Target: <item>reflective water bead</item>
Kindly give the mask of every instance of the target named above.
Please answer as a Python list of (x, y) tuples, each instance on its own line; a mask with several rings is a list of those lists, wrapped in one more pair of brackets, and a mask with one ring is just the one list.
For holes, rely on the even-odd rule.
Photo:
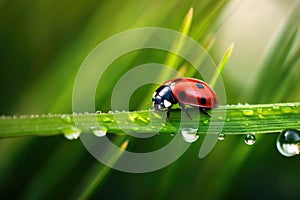
[(288, 107), (282, 107), (281, 109), (283, 113), (288, 113), (292, 112), (292, 108)]
[(208, 124), (210, 122), (208, 120), (204, 120), (203, 122), (204, 124)]
[(287, 129), (283, 131), (282, 131), (278, 137), (277, 139), (277, 143), (276, 143), (278, 151), (284, 156), (289, 157), (297, 155), (299, 155), (300, 149), (300, 133), (298, 130), (294, 129)]
[(249, 116), (253, 115), (254, 111), (249, 109), (250, 110), (244, 110), (243, 113), (245, 116)]
[(72, 121), (71, 117), (68, 115), (63, 114), (61, 117), (62, 121), (66, 123), (71, 123)]
[(247, 134), (244, 140), (247, 145), (253, 145), (256, 141), (255, 135), (251, 133), (249, 134)]
[(187, 143), (192, 143), (196, 141), (199, 137), (199, 135), (197, 133), (198, 129), (188, 128), (184, 128), (180, 129), (181, 131), (181, 133), (183, 137), (184, 141), (189, 142)]
[(91, 129), (94, 135), (98, 137), (102, 137), (105, 136), (108, 130), (107, 127), (103, 126), (95, 126), (91, 127)]
[(225, 139), (225, 134), (224, 133), (220, 133), (218, 137), (219, 138), (217, 139), (221, 141)]
[(69, 140), (79, 139), (77, 138), (80, 136), (81, 132), (81, 130), (75, 127), (71, 127), (69, 128), (63, 129), (62, 132), (64, 133), (64, 137)]
[(104, 123), (114, 123), (114, 119), (112, 119), (109, 117), (104, 117), (100, 120)]

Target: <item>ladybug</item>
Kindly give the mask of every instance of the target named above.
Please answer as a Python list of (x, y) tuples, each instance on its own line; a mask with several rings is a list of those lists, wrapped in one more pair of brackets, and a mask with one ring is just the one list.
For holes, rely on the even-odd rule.
[(167, 120), (169, 119), (170, 111), (171, 107), (175, 104), (179, 104), (181, 108), (185, 110), (189, 118), (191, 119), (191, 117), (186, 109), (186, 105), (192, 106), (200, 109), (200, 111), (209, 116), (211, 116), (205, 110), (213, 108), (218, 107), (218, 99), (216, 94), (214, 90), (205, 82), (197, 79), (191, 78), (176, 78), (168, 81), (162, 84), (154, 93), (152, 97), (152, 101), (155, 111), (167, 110)]

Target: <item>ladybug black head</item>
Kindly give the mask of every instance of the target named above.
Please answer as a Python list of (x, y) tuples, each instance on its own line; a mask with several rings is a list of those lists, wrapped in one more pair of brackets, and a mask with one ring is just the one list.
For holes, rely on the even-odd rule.
[(153, 97), (152, 100), (155, 112), (156, 111), (157, 111), (165, 109), (165, 108), (162, 98), (159, 96), (157, 95)]
[(162, 86), (156, 90), (153, 95), (152, 100), (155, 112), (156, 111), (163, 110), (171, 108), (174, 103), (176, 103), (175, 99), (174, 98), (171, 90), (170, 87), (166, 86)]

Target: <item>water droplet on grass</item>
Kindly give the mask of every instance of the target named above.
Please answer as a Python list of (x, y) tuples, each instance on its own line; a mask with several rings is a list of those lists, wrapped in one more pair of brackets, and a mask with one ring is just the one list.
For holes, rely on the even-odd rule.
[(102, 113), (99, 109), (98, 111), (97, 109), (96, 114), (101, 114)]
[(98, 137), (102, 137), (105, 136), (108, 130), (107, 127), (103, 126), (95, 126), (91, 127), (91, 129), (94, 135)]
[(220, 133), (218, 137), (218, 140), (223, 141), (225, 138), (225, 134), (224, 133)]
[(261, 114), (263, 111), (263, 109), (261, 108), (257, 108), (257, 112)]
[(147, 118), (145, 118), (142, 116), (136, 113), (131, 113), (129, 116), (129, 120), (135, 123), (142, 124), (142, 125), (146, 125), (149, 123), (150, 117), (148, 121)]
[(100, 120), (104, 123), (114, 123), (114, 120), (109, 117), (104, 117)]
[(251, 133), (249, 134), (247, 134), (244, 140), (247, 145), (253, 145), (256, 141), (255, 135)]
[(73, 140), (78, 139), (78, 138), (80, 135), (81, 134), (81, 130), (75, 127), (69, 127), (71, 128), (66, 128), (61, 131), (64, 133), (65, 138), (69, 140)]
[(66, 123), (71, 123), (72, 121), (70, 116), (68, 115), (63, 114), (61, 117), (62, 121)]
[(196, 141), (199, 137), (199, 135), (197, 133), (198, 129), (188, 128), (184, 128), (180, 129), (181, 131), (181, 133), (183, 137), (184, 141), (189, 142), (187, 143), (192, 143)]
[(249, 109), (248, 110), (244, 110), (243, 113), (245, 116), (250, 116), (254, 114), (254, 111)]
[(282, 131), (278, 137), (277, 139), (277, 143), (276, 143), (278, 151), (284, 156), (289, 157), (297, 155), (299, 155), (300, 151), (300, 133), (298, 130), (294, 129), (287, 129), (283, 131)]
[(281, 109), (283, 113), (288, 113), (292, 112), (292, 108), (288, 107), (282, 107)]
[(221, 121), (224, 119), (223, 116), (218, 116), (217, 119)]
[(134, 131), (138, 131), (140, 129), (137, 127), (133, 127), (132, 130)]
[(263, 119), (265, 117), (261, 114), (259, 114), (258, 117), (259, 119)]

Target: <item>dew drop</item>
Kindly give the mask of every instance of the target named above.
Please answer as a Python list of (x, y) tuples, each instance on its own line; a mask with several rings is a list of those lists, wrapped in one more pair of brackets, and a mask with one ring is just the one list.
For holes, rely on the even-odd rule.
[(90, 128), (95, 136), (100, 137), (101, 137), (105, 136), (108, 130), (107, 127), (103, 126), (94, 126)]
[(97, 109), (96, 114), (101, 114), (102, 113), (99, 109), (98, 111)]
[(139, 114), (134, 113), (130, 113), (129, 118), (130, 121), (134, 122), (138, 115)]
[(114, 120), (108, 117), (103, 117), (101, 120), (102, 122), (107, 123), (114, 123)]
[(221, 121), (224, 119), (223, 116), (218, 116), (217, 119)]
[(173, 133), (171, 133), (171, 135), (173, 138), (175, 134)]
[(140, 115), (136, 113), (131, 113), (129, 116), (129, 120), (135, 123), (143, 124), (146, 125), (149, 121), (148, 122), (147, 118), (145, 118)]
[(204, 124), (208, 124), (210, 122), (208, 120), (204, 120), (203, 122)]
[(198, 129), (188, 128), (184, 128), (180, 129), (181, 131), (182, 137), (183, 135), (183, 140), (186, 142), (191, 143), (195, 142), (199, 137), (199, 135), (197, 133)]
[(71, 117), (68, 115), (63, 114), (61, 117), (62, 121), (66, 123), (71, 123), (72, 121)]
[(263, 119), (265, 117), (261, 114), (259, 114), (258, 117), (259, 119)]
[(218, 140), (223, 141), (225, 138), (225, 134), (224, 133), (220, 133), (218, 137)]
[(284, 156), (289, 157), (297, 155), (299, 155), (300, 151), (300, 133), (298, 130), (294, 129), (287, 129), (283, 131), (282, 131), (278, 137), (277, 139), (277, 143), (276, 143), (278, 151)]
[(134, 131), (138, 131), (140, 129), (137, 127), (133, 127), (132, 130)]
[(288, 113), (292, 112), (292, 108), (288, 107), (282, 107), (281, 109), (283, 113)]
[(249, 134), (247, 134), (244, 140), (247, 145), (253, 145), (256, 141), (255, 135), (251, 133)]
[(243, 113), (245, 116), (249, 116), (253, 115), (254, 111), (253, 113), (253, 110), (247, 109), (249, 110), (244, 110)]
[(257, 112), (261, 114), (262, 114), (263, 111), (262, 108), (257, 108)]
[(62, 131), (64, 134), (65, 138), (69, 140), (73, 140), (78, 139), (79, 135), (80, 137), (81, 131), (81, 130), (75, 127), (71, 127), (69, 128), (63, 129)]

